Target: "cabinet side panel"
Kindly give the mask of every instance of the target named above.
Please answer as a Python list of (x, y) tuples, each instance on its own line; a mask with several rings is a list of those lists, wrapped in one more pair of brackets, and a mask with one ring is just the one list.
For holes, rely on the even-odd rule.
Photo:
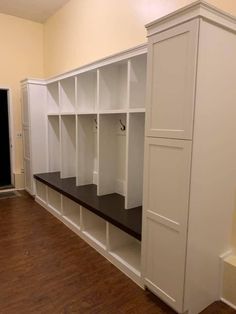
[(75, 116), (73, 115), (70, 115), (66, 116), (62, 116), (61, 121), (61, 178), (74, 177), (76, 173), (75, 167), (76, 165), (75, 157), (76, 159), (76, 153), (75, 149), (76, 141), (76, 125)]
[(28, 102), (28, 97), (27, 84), (26, 86), (22, 86), (22, 92), (21, 90), (22, 98), (22, 121), (23, 125), (28, 126), (29, 126), (29, 119)]
[(94, 115), (85, 116), (81, 115), (82, 116), (78, 116), (78, 159), (78, 185), (91, 184), (93, 183), (94, 171), (95, 173), (94, 165), (96, 157), (95, 150), (95, 144), (94, 142), (96, 138), (96, 129), (94, 125), (95, 124), (96, 116)]
[(32, 173), (38, 173), (47, 171), (47, 139), (46, 132), (47, 134), (46, 111), (46, 87), (42, 85), (35, 85), (31, 84), (33, 85), (29, 85), (30, 116), (31, 132), (31, 141), (32, 163)]
[(200, 39), (197, 86), (193, 148), (192, 170), (188, 246), (186, 294), (185, 304), (186, 308), (191, 308), (193, 313), (198, 313), (211, 303), (219, 298), (219, 278), (220, 270), (218, 257), (229, 249), (231, 228), (236, 188), (236, 147), (235, 143), (236, 135), (236, 57), (236, 36), (232, 33), (202, 20), (200, 28)]

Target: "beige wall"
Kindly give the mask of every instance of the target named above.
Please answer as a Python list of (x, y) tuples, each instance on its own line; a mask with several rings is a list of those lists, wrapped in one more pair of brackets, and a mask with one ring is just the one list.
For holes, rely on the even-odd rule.
[[(72, 0), (61, 9), (45, 23), (45, 44), (44, 48), (45, 64), (45, 72), (46, 76), (54, 75), (77, 67), (91, 62), (98, 59), (145, 42), (146, 38), (145, 24), (194, 1), (191, 0), (91, 0)], [(236, 15), (236, 0), (209, 0), (210, 3)]]
[(20, 172), (23, 165), (22, 139), (16, 138), (16, 133), (22, 130), (21, 121), (20, 89), (20, 82), (23, 78), (32, 76), (37, 77), (43, 76), (43, 28), (42, 24), (32, 22), (22, 19), (2, 14), (0, 14), (0, 36), (1, 40), (0, 49), (0, 87), (5, 87), (10, 88), (11, 94), (11, 104), (13, 124), (13, 141), (15, 152), (14, 160), (15, 158), (14, 168), (15, 172)]

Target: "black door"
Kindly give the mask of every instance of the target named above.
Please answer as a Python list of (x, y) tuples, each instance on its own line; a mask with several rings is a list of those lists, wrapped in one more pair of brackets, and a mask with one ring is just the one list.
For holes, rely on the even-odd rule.
[(0, 90), (0, 188), (11, 185), (11, 172), (10, 153), (10, 149), (9, 128), (8, 105), (8, 91), (6, 90)]

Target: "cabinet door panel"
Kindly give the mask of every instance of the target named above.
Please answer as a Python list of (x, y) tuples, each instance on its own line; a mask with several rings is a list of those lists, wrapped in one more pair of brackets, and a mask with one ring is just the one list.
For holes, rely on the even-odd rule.
[(178, 311), (182, 310), (185, 269), (188, 211), (191, 157), (191, 141), (150, 138), (146, 138), (145, 156), (144, 187), (144, 224), (143, 229), (144, 251), (144, 274), (145, 284), (166, 302)]
[(29, 126), (29, 112), (28, 95), (27, 86), (24, 86), (22, 89), (22, 121), (23, 125), (28, 126)]
[(28, 158), (29, 160), (30, 156), (30, 131), (28, 127), (23, 127), (23, 142), (24, 154), (24, 158)]
[(145, 185), (145, 197), (146, 201), (145, 206), (145, 210), (161, 217), (177, 223), (182, 226), (187, 224), (187, 215), (189, 187), (190, 166), (191, 154), (191, 141), (162, 139), (154, 138), (146, 138), (145, 174), (146, 178)]
[(25, 189), (30, 193), (32, 193), (32, 185), (33, 187), (32, 181), (33, 179), (31, 175), (31, 164), (30, 160), (25, 158), (24, 161), (24, 171), (25, 185)]
[(198, 21), (194, 20), (151, 37), (149, 40), (148, 53), (148, 78), (147, 129), (147, 135), (158, 137), (192, 139), (192, 132), (194, 105), (195, 87), (196, 58), (197, 54), (198, 32)]

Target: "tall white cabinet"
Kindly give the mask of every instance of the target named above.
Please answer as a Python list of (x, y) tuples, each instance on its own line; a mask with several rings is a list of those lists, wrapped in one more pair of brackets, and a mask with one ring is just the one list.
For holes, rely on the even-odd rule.
[(21, 92), (22, 114), (23, 142), (24, 173), (25, 183), (25, 188), (30, 194), (35, 195), (35, 186), (33, 178), (33, 174), (42, 172), (47, 169), (47, 158), (45, 158), (47, 151), (47, 141), (46, 118), (45, 111), (46, 113), (46, 87), (44, 82), (38, 81), (33, 81), (26, 80), (21, 82), (22, 86)]
[(220, 255), (230, 249), (230, 237), (236, 185), (236, 147), (235, 143), (236, 125), (235, 121), (236, 113), (236, 19), (201, 1), (197, 1), (191, 5), (147, 25), (148, 37), (148, 68), (146, 122), (144, 186), (143, 231), (143, 268), (144, 284), (177, 311), (181, 313), (186, 311), (196, 314), (220, 297), (219, 291), (220, 279)]

